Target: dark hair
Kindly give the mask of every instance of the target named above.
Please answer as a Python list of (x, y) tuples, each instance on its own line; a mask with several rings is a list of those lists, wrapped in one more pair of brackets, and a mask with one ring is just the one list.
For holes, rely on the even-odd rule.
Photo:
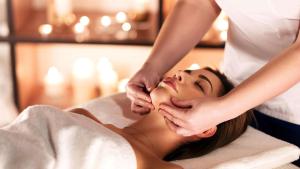
[[(246, 131), (247, 127), (250, 123), (254, 117), (252, 110), (246, 112), (235, 118), (222, 123), (217, 126), (217, 130), (215, 134), (211, 137), (199, 140), (200, 141), (192, 142), (188, 143), (181, 146), (174, 151), (168, 154), (164, 159), (168, 161), (173, 160), (178, 160), (182, 159), (198, 157), (206, 154), (216, 149), (228, 144), (236, 139)], [(234, 88), (233, 84), (227, 79), (225, 75), (216, 70), (207, 67), (203, 69), (210, 71), (215, 74), (221, 81), (224, 87), (224, 91), (222, 95), (226, 94)]]

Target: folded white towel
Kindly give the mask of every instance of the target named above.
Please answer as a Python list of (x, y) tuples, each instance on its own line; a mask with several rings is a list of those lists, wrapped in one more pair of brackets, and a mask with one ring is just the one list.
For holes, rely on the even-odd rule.
[(0, 169), (76, 169), (136, 169), (136, 160), (134, 152), (131, 146), (124, 138), (117, 134), (82, 115), (62, 111), (59, 109), (48, 106), (34, 106), (26, 109), (21, 114), (14, 122), (0, 130)]

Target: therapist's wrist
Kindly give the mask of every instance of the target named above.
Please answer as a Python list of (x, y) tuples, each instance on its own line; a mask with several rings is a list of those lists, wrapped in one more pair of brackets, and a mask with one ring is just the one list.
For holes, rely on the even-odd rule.
[(240, 106), (238, 101), (233, 100), (230, 95), (229, 96), (228, 94), (221, 97), (219, 97), (218, 102), (218, 109), (220, 110), (220, 114), (222, 114), (218, 116), (218, 120), (220, 123), (224, 122), (228, 120), (230, 120), (238, 116), (243, 113)]
[(157, 63), (156, 64), (154, 60), (150, 60), (152, 61), (146, 61), (143, 65), (141, 69), (141, 71), (146, 73), (150, 73), (155, 76), (162, 77), (163, 77), (163, 76), (165, 73), (162, 67)]

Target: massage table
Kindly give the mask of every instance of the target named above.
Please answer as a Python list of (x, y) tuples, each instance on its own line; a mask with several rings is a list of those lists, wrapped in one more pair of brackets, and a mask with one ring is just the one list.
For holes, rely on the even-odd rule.
[[(296, 146), (272, 137), (249, 126), (245, 133), (235, 141), (204, 156), (195, 158), (175, 161), (171, 161), (187, 169), (272, 169), (300, 169), (291, 163), (299, 158), (300, 154), (300, 149)], [(130, 102), (124, 93), (119, 94), (113, 95), (108, 97), (98, 98), (81, 105), (77, 106), (85, 109), (89, 111), (102, 122), (108, 124), (112, 124), (118, 127), (122, 128), (143, 117), (130, 112)]]

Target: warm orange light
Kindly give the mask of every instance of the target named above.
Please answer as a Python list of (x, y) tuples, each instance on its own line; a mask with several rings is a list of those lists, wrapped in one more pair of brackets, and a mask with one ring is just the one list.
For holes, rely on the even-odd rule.
[(128, 83), (129, 79), (127, 77), (126, 79), (122, 79), (118, 84), (118, 92), (126, 92), (126, 87)]
[(102, 16), (100, 21), (102, 26), (107, 27), (109, 27), (111, 25), (112, 21), (110, 17), (108, 16)]
[(53, 66), (49, 68), (47, 74), (44, 79), (45, 94), (48, 96), (54, 97), (58, 97), (62, 95), (63, 95), (65, 89), (64, 86), (64, 78), (63, 76), (56, 67)]
[(125, 12), (118, 12), (115, 17), (117, 22), (119, 23), (123, 23), (126, 22), (127, 18), (127, 16)]
[(130, 23), (126, 22), (122, 24), (122, 30), (126, 32), (130, 31), (132, 27)]
[(82, 16), (79, 21), (83, 26), (88, 26), (90, 22), (90, 21), (89, 17), (85, 16)]
[(117, 85), (118, 79), (118, 75), (114, 70), (112, 65), (108, 58), (104, 57), (101, 57), (98, 62), (97, 69), (98, 73), (99, 87), (100, 87), (102, 96), (106, 96), (111, 94), (115, 92)]
[(47, 36), (52, 33), (53, 29), (52, 25), (48, 24), (42, 24), (44, 25), (40, 25), (39, 28), (39, 33), (43, 36)]

